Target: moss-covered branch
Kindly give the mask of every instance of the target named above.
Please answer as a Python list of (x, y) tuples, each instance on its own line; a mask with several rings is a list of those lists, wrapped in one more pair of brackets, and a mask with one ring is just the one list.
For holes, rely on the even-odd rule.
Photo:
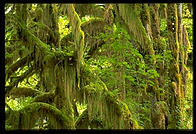
[(7, 86), (5, 92), (6, 90), (6, 93), (10, 91), (13, 87), (18, 85), (18, 83), (22, 81), (26, 78), (32, 76), (35, 72), (34, 67), (30, 67), (27, 71), (25, 71), (22, 75), (15, 77), (9, 86)]
[[(60, 110), (53, 106), (49, 104), (41, 102), (33, 102), (33, 103), (28, 105), (19, 111), (10, 111), (10, 113), (8, 117), (6, 119), (7, 122), (11, 125), (13, 129), (31, 129), (36, 126), (35, 125), (35, 124), (38, 118), (42, 116), (46, 116), (49, 117), (51, 122), (56, 123), (52, 125), (56, 126), (58, 128), (71, 128), (71, 126), (69, 126), (69, 120), (66, 115), (63, 114)], [(55, 121), (52, 121), (53, 120)]]
[(78, 14), (82, 17), (86, 15), (90, 15), (98, 17), (102, 17), (104, 13), (104, 9), (99, 6), (95, 4), (74, 4), (75, 9)]
[(33, 102), (53, 102), (53, 100), (55, 96), (55, 92), (53, 91), (44, 93), (38, 90), (32, 88), (26, 87), (16, 87), (12, 88), (9, 92), (7, 92), (6, 96), (9, 96), (13, 99), (19, 97), (27, 97), (29, 96), (34, 97)]
[(15, 72), (15, 70), (16, 72), (18, 68), (24, 67), (27, 63), (32, 61), (33, 59), (33, 58), (32, 54), (30, 54), (26, 56), (17, 61), (8, 67), (8, 70), (7, 68), (5, 72), (6, 76), (6, 80), (8, 80), (10, 78), (11, 74)]
[(92, 18), (94, 19), (90, 19), (90, 20), (83, 23), (82, 23), (81, 27), (85, 34), (85, 40), (86, 44), (85, 49), (88, 48), (89, 48), (87, 54), (90, 57), (92, 57), (95, 51), (99, 48), (104, 44), (106, 43), (101, 39), (97, 39), (97, 37), (98, 37), (100, 33), (102, 33), (106, 32), (105, 30), (105, 26), (109, 25), (105, 22), (105, 20), (101, 18)]
[(13, 88), (5, 95), (10, 96), (13, 98), (20, 97), (24, 97), (22, 96), (27, 97), (29, 96), (34, 97), (42, 92), (38, 91), (40, 90), (36, 90), (28, 87), (15, 87)]
[(55, 92), (54, 91), (50, 91), (52, 92), (42, 93), (34, 98), (33, 102), (42, 102), (49, 103), (53, 102), (55, 96)]
[[(87, 59), (91, 57), (92, 57), (92, 56), (96, 50), (102, 46), (105, 42), (101, 39), (97, 39), (97, 36), (99, 36), (99, 34), (105, 32), (105, 28), (104, 27), (108, 25), (105, 21), (104, 19), (100, 18), (93, 18), (89, 20), (82, 23), (81, 22), (81, 27), (82, 31), (84, 31), (85, 38), (84, 41), (86, 42), (85, 46), (84, 51), (88, 51), (87, 54), (89, 57)], [(73, 45), (73, 43), (70, 43), (74, 41), (74, 39), (71, 35), (71, 33), (69, 34), (64, 37), (63, 38), (61, 42), (61, 46), (65, 47), (63, 46), (67, 45), (65, 46)]]
[(19, 22), (18, 23), (19, 25), (22, 30), (22, 32), (25, 36), (24, 35), (24, 40), (28, 42), (27, 45), (31, 46), (30, 47), (35, 49), (36, 47), (35, 58), (39, 58), (44, 60), (40, 61), (35, 61), (37, 62), (41, 62), (41, 64), (45, 62), (54, 61), (52, 62), (57, 62), (62, 59), (68, 58), (73, 56), (73, 54), (72, 54), (58, 50), (53, 49), (51, 50), (49, 45), (48, 45), (43, 42), (37, 37), (28, 29), (27, 28), (27, 27), (23, 25)]
[(48, 45), (43, 42), (37, 37), (32, 33), (31, 34), (30, 30), (28, 30), (26, 26), (23, 26), (19, 21), (18, 23), (19, 25), (22, 30), (22, 32), (25, 36), (25, 39), (23, 39), (29, 43), (34, 46), (35, 45), (41, 50), (45, 53), (45, 52), (49, 52), (50, 48), (49, 45)]

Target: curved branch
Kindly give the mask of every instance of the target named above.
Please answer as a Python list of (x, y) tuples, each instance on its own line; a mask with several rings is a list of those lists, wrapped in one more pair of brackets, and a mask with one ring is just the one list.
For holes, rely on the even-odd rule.
[(32, 53), (28, 55), (27, 56), (22, 58), (11, 65), (10, 65), (6, 71), (5, 70), (6, 76), (6, 80), (8, 80), (12, 73), (15, 73), (13, 72), (17, 71), (18, 68), (23, 67), (28, 63), (26, 62), (31, 62), (32, 61), (34, 57), (32, 55)]
[[(45, 58), (48, 60), (57, 60), (58, 62), (59, 58), (60, 57), (65, 57), (69, 58), (69, 57), (74, 55), (69, 53), (68, 53), (58, 50), (60, 51), (56, 50), (51, 50), (49, 45), (48, 45), (43, 42), (31, 32), (29, 31), (31, 30), (29, 30), (19, 22), (18, 23), (20, 27), (21, 27), (23, 31), (22, 32), (26, 35), (25, 38), (25, 39), (30, 45), (35, 46), (41, 51), (40, 53), (46, 57), (48, 56), (50, 58)], [(78, 38), (77, 36), (74, 38)], [(80, 45), (82, 45), (81, 43), (80, 41)], [(79, 46), (77, 47), (81, 47), (81, 48), (83, 47)], [(81, 36), (83, 37), (82, 34)]]
[(55, 98), (55, 93), (54, 91), (50, 92), (48, 92), (44, 93), (38, 90), (27, 87), (15, 87), (11, 89), (6, 95), (7, 96), (11, 96), (12, 99), (20, 97), (29, 97), (27, 96), (36, 97), (33, 100), (33, 102), (42, 102), (49, 103), (53, 102), (54, 96)]
[(42, 93), (38, 90), (33, 89), (28, 87), (16, 87), (12, 88), (9, 92), (7, 92), (6, 96), (11, 96), (13, 98), (22, 97), (22, 96), (26, 97), (30, 96), (33, 97), (39, 94), (40, 94)]
[(27, 77), (29, 77), (33, 75), (36, 71), (35, 72), (34, 67), (30, 67), (26, 72), (21, 75), (17, 77), (15, 77), (15, 79), (10, 85), (5, 88), (6, 95), (14, 86), (18, 85), (18, 83), (22, 81)]
[(51, 92), (43, 93), (39, 95), (34, 98), (33, 102), (42, 102), (49, 103), (53, 102), (53, 100), (55, 96), (55, 92), (53, 91)]
[(17, 20), (17, 22), (19, 25), (19, 26), (22, 30), (23, 35), (25, 35), (24, 38), (24, 40), (28, 42), (30, 46), (31, 45), (34, 46), (34, 45), (38, 47), (44, 54), (47, 54), (50, 50), (50, 46), (46, 44), (43, 42), (31, 32), (30, 33), (30, 29), (29, 31), (26, 26), (21, 24), (23, 23)]
[(101, 18), (93, 18), (95, 19), (90, 19), (90, 20), (85, 22), (81, 24), (81, 29), (84, 31), (85, 35), (85, 41), (88, 46), (85, 46), (90, 48), (88, 52), (87, 51), (88, 58), (87, 56), (87, 60), (91, 57), (93, 56), (94, 52), (104, 44), (106, 43), (101, 39), (97, 39), (96, 36), (99, 36), (100, 33), (102, 33), (106, 32), (105, 27), (105, 26), (109, 25), (105, 22), (105, 20)]
[(33, 24), (41, 28), (43, 28), (43, 30), (45, 30), (49, 32), (49, 36), (50, 34), (52, 38), (55, 38), (55, 31), (53, 31), (50, 27), (43, 23), (41, 23), (41, 26), (39, 22), (30, 22)]
[[(104, 27), (108, 25), (105, 21), (104, 19), (100, 18), (95, 18), (91, 19), (87, 21), (82, 23), (81, 26), (82, 31), (84, 31), (85, 36), (84, 40), (86, 43), (85, 49), (84, 52), (85, 51), (88, 50), (87, 54), (89, 56), (85, 58), (88, 60), (91, 56), (92, 57), (96, 50), (102, 46), (102, 45), (106, 43), (101, 39), (98, 39), (95, 37), (100, 35), (98, 34), (105, 32), (105, 31)], [(72, 45), (69, 41), (73, 42), (74, 39), (72, 38), (71, 33), (67, 35), (66, 35), (61, 42), (61, 46), (65, 46), (65, 45), (67, 46)], [(86, 48), (90, 48), (88, 49), (86, 49)]]
[(89, 15), (102, 17), (104, 13), (104, 7), (103, 6), (105, 5), (101, 6), (100, 6), (96, 4), (74, 4), (75, 9), (76, 11), (80, 16), (81, 17), (86, 16), (84, 15)]
[(28, 105), (19, 111), (10, 111), (9, 117), (5, 120), (10, 124), (11, 124), (14, 129), (32, 129), (34, 126), (38, 118), (42, 116), (46, 116), (50, 118), (49, 122), (50, 121), (53, 119), (54, 119), (58, 127), (59, 126), (61, 128), (71, 128), (70, 126), (68, 117), (61, 112), (60, 110), (53, 106), (49, 104), (41, 102), (33, 102), (33, 103)]

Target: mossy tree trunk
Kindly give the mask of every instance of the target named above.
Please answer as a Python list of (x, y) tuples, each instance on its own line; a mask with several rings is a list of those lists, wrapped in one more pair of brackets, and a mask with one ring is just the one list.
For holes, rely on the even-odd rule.
[(182, 21), (182, 4), (168, 4), (167, 12), (168, 16), (168, 27), (169, 37), (168, 35), (169, 41), (169, 46), (172, 51), (173, 55), (173, 64), (171, 64), (170, 69), (170, 77), (172, 81), (171, 83), (170, 92), (172, 93), (173, 97), (171, 100), (170, 104), (171, 108), (171, 120), (172, 128), (180, 128), (182, 123), (182, 115), (183, 105), (185, 97), (186, 82), (188, 70), (186, 66), (187, 60), (187, 51), (190, 46), (190, 42), (188, 41), (186, 33), (187, 33), (186, 28), (183, 26)]
[[(161, 94), (159, 89), (161, 88), (165, 88), (163, 87), (164, 85), (164, 61), (160, 62), (157, 62), (155, 57), (154, 63), (153, 61), (152, 66), (153, 64), (152, 68), (156, 69), (156, 70), (159, 74), (159, 78), (157, 78), (153, 79), (154, 83), (154, 86), (152, 87), (148, 87), (148, 92), (149, 90), (153, 97), (149, 98), (152, 103), (151, 114), (151, 118), (153, 127), (157, 129), (165, 129), (165, 119), (167, 112), (165, 111), (164, 110), (165, 105), (162, 103), (164, 103), (164, 99), (163, 96), (159, 95)], [(140, 14), (142, 22), (144, 26), (150, 40), (153, 44), (154, 53), (155, 55), (162, 54), (165, 49), (165, 47), (163, 47), (167, 44), (163, 44), (162, 39), (162, 38), (160, 35), (160, 15), (159, 17), (160, 11), (160, 5), (158, 4), (143, 4), (141, 5), (142, 9)]]

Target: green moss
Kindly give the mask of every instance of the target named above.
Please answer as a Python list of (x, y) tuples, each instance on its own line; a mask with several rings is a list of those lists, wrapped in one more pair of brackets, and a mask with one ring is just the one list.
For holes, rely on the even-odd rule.
[(14, 129), (18, 129), (19, 125), (20, 117), (20, 113), (17, 111), (9, 110), (9, 114), (6, 114), (9, 116), (6, 116), (6, 123), (9, 127), (9, 129), (13, 130)]
[[(86, 83), (86, 86), (82, 87), (81, 93), (85, 93), (86, 98), (82, 98), (86, 100), (87, 98), (89, 119), (92, 120), (96, 117), (102, 119), (104, 128), (130, 128), (129, 121), (131, 121), (131, 113), (128, 108), (127, 104), (119, 100), (118, 95), (113, 92), (107, 90), (106, 84), (102, 82), (99, 77), (95, 75), (87, 65), (84, 65), (81, 72), (82, 72), (82, 76), (83, 78), (81, 79), (83, 84)], [(84, 80), (85, 77), (85, 82)]]
[(133, 128), (131, 129), (143, 129), (143, 127), (141, 126), (139, 126), (138, 122), (136, 122), (138, 121), (132, 118), (131, 119), (131, 120), (133, 124)]
[(145, 29), (140, 19), (139, 20), (139, 15), (137, 15), (135, 9), (133, 8), (134, 6), (133, 4), (133, 7), (128, 6), (130, 5), (123, 4), (119, 4), (119, 12), (122, 17), (127, 24), (129, 28), (130, 32), (131, 32), (134, 34), (129, 36), (134, 36), (139, 43), (140, 43), (141, 47), (146, 48), (146, 49), (149, 54), (154, 54), (154, 52), (153, 47), (151, 41), (150, 41)]
[[(42, 112), (40, 113), (39, 111), (47, 111), (43, 113), (46, 114), (46, 113), (50, 115), (50, 116), (54, 116), (57, 118), (55, 119), (60, 119), (58, 123), (63, 124), (61, 125), (65, 127), (63, 128), (71, 128), (71, 124), (69, 124), (70, 122), (69, 118), (59, 110), (55, 107), (51, 105), (45, 103), (39, 102), (35, 102), (37, 103), (33, 103), (21, 110), (21, 113), (26, 114), (24, 117), (27, 117), (26, 120), (33, 114), (43, 114)], [(33, 118), (30, 120), (36, 120), (36, 118), (33, 119)], [(49, 111), (51, 112), (48, 112)]]
[(26, 87), (16, 87), (18, 88), (15, 87), (13, 88), (9, 91), (8, 95), (12, 96), (13, 98), (18, 97), (27, 96), (25, 97), (29, 96), (33, 96), (31, 97), (38, 95), (36, 94), (40, 94), (40, 92), (41, 91), (30, 88)]
[(89, 25), (89, 24), (93, 25), (93, 23), (97, 23), (104, 22), (104, 19), (102, 18), (91, 18), (87, 21), (85, 21), (81, 23), (81, 27), (85, 27)]

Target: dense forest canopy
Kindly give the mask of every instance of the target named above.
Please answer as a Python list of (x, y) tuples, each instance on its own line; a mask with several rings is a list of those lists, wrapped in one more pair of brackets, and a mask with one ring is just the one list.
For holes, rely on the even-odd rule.
[(5, 112), (6, 116), (5, 125), (6, 130), (19, 129), (193, 129), (193, 120), (193, 95), (192, 68), (193, 54), (192, 50), (193, 46), (193, 9), (191, 3), (159, 3), (115, 4), (38, 4), (5, 4), (5, 104)]

